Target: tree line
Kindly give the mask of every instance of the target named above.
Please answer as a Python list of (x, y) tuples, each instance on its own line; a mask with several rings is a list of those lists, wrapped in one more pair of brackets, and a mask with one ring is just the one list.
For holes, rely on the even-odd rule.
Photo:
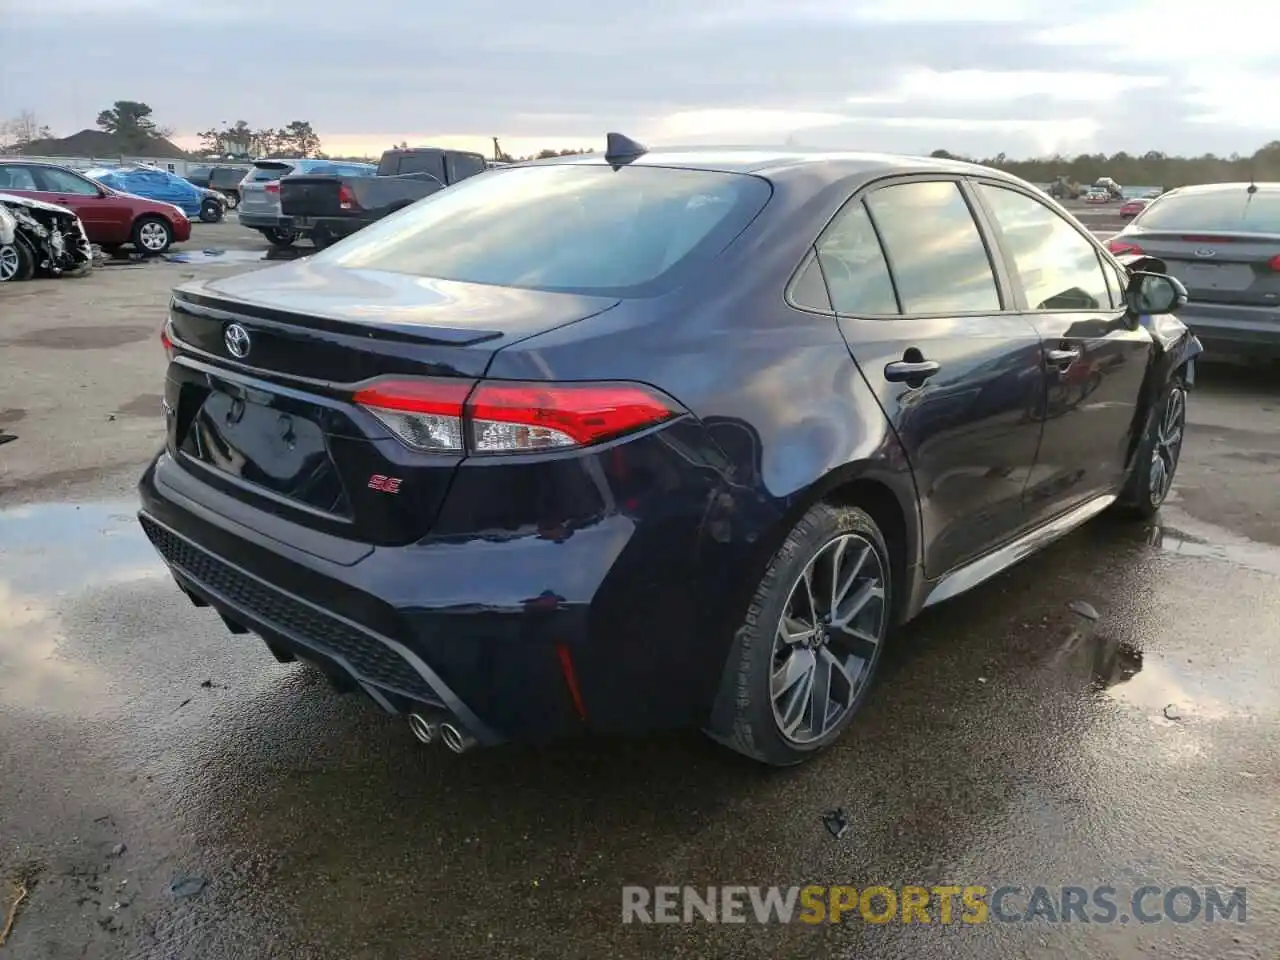
[(252, 127), (246, 120), (237, 120), (233, 124), (198, 132), (201, 145), (200, 153), (207, 157), (221, 156), (292, 157), (322, 157), (322, 143), (309, 121), (293, 120), (283, 127)]
[(1172, 156), (1156, 151), (1133, 155), (1128, 152), (1083, 154), (1073, 156), (1055, 155), (1047, 158), (1013, 159), (1002, 153), (990, 158), (969, 158), (941, 149), (931, 152), (934, 157), (968, 160), (1000, 169), (1033, 183), (1046, 185), (1061, 176), (1080, 183), (1091, 183), (1106, 175), (1123, 185), (1171, 188), (1199, 183), (1249, 181), (1280, 181), (1280, 139), (1268, 143), (1250, 155), (1233, 154), (1224, 158), (1210, 153), (1197, 157)]
[[(1196, 183), (1245, 180), (1280, 181), (1280, 140), (1274, 140), (1248, 155), (1182, 157), (1155, 151), (1133, 154), (1123, 151), (1111, 154), (1098, 153), (1017, 159), (1002, 153), (986, 158), (968, 158), (940, 149), (932, 151), (934, 157), (956, 157), (1001, 169), (1034, 183), (1046, 184), (1061, 176), (1086, 184), (1106, 175), (1122, 184), (1169, 188)], [(294, 120), (281, 127), (254, 127), (243, 119), (199, 132), (200, 156), (324, 157), (321, 140), (308, 120)], [(158, 124), (148, 103), (120, 99), (98, 114), (95, 126), (116, 138), (122, 152), (141, 151), (149, 141), (172, 137), (173, 129)], [(54, 132), (29, 108), (0, 123), (0, 151), (19, 151), (28, 144), (54, 138)], [(521, 157), (503, 151), (495, 136), (492, 153), (495, 160), (511, 162), (590, 153), (587, 149), (545, 149)], [(392, 147), (407, 148), (407, 142), (402, 141)]]

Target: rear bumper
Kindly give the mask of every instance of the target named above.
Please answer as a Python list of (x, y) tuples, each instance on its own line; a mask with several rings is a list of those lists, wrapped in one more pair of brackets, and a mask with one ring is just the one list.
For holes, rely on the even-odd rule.
[(1223, 354), (1280, 357), (1280, 304), (1275, 308), (1263, 308), (1215, 304), (1192, 301), (1179, 311), (1178, 317), (1202, 342), (1207, 357), (1212, 359), (1215, 354)]
[(259, 230), (269, 229), (292, 230), (290, 218), (277, 215), (247, 213), (239, 210), (237, 216), (240, 224), (246, 227)]
[[(266, 516), (204, 484), (163, 453), (151, 463), (139, 483), (141, 525), (187, 596), (213, 607), (235, 632), (256, 632), (276, 654), (311, 660), (353, 679), (388, 712), (443, 711), (451, 714), (482, 743), (550, 740), (590, 730), (620, 732), (701, 724), (710, 709), (727, 644), (714, 643), (696, 614), (688, 550), (699, 534), (700, 513), (689, 517), (683, 537), (672, 537), (672, 516), (658, 530), (616, 513), (564, 536), (532, 535), (427, 541), (402, 547), (369, 547)], [(655, 576), (655, 539), (676, 553)]]
[(288, 218), (292, 224), (292, 228), (302, 234), (314, 234), (323, 233), (334, 239), (342, 238), (351, 235), (372, 221), (349, 217), (302, 217)]

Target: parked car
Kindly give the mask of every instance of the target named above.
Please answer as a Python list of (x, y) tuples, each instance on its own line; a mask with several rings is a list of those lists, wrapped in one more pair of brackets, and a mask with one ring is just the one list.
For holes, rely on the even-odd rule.
[(12, 194), (0, 193), (0, 283), (27, 280), (39, 272), (55, 276), (84, 269), (91, 263), (92, 251), (82, 223), (73, 211), (67, 208)]
[(228, 208), (235, 209), (239, 202), (239, 184), (250, 171), (250, 166), (197, 166), (188, 169), (185, 179), (195, 186), (215, 190), (226, 198)]
[(224, 218), (230, 202), (226, 196), (215, 190), (207, 188), (197, 188), (201, 195), (201, 201), (199, 217), (202, 222), (211, 223), (218, 223)]
[(175, 174), (154, 168), (133, 166), (117, 168), (96, 168), (85, 171), (84, 175), (117, 191), (171, 204), (179, 208), (188, 219), (199, 218), (205, 197), (201, 190)]
[(1143, 210), (1151, 201), (1145, 197), (1129, 200), (1122, 204), (1118, 212), (1120, 217), (1124, 219), (1131, 219)]
[(478, 153), (431, 148), (392, 149), (383, 153), (373, 178), (363, 174), (353, 177), (318, 168), (284, 177), (280, 182), (280, 203), (282, 213), (297, 236), (308, 236), (320, 249), (449, 185), (483, 172), (487, 169), (485, 157)]
[(1084, 202), (1091, 204), (1103, 204), (1111, 202), (1113, 198), (1112, 194), (1104, 188), (1093, 187), (1086, 191), (1083, 197)]
[(238, 217), (241, 224), (261, 232), (272, 245), (279, 247), (290, 247), (298, 237), (289, 219), (282, 214), (280, 199), (280, 179), (295, 172), (302, 173), (322, 169), (347, 177), (374, 176), (377, 168), (372, 164), (332, 161), (317, 159), (271, 159), (254, 161), (254, 167), (241, 182)]
[(1280, 183), (1221, 183), (1175, 188), (1151, 203), (1109, 242), (1111, 251), (1123, 255), (1147, 254), (1166, 262), (1169, 272), (1187, 287), (1192, 301), (1182, 314), (1187, 325), (1201, 338), (1207, 349), (1268, 359), (1280, 359)]
[(69, 208), (81, 219), (89, 240), (110, 254), (128, 242), (145, 255), (157, 255), (166, 252), (171, 244), (185, 242), (191, 236), (191, 223), (181, 208), (167, 202), (153, 200), (117, 190), (66, 167), (34, 161), (7, 161), (0, 161), (0, 191)]
[[(476, 744), (689, 725), (766, 764), (795, 764), (836, 740), (864, 702), (891, 628), (989, 578), (1109, 508), (1149, 518), (1167, 497), (1177, 465), (1198, 342), (1174, 316), (1186, 294), (1150, 257), (1120, 262), (1066, 211), (1030, 184), (997, 170), (945, 159), (753, 150), (653, 152), (614, 134), (604, 154), (557, 158), (465, 180), (306, 259), (176, 289), (165, 326), (167, 442), (140, 479), (140, 524), (194, 604), (212, 607), (234, 633), (257, 632), (279, 661), (302, 659), (407, 720), (417, 738), (461, 752)], [(1075, 411), (1047, 399), (1084, 392), (1069, 378), (1081, 359), (1103, 380)], [(951, 409), (918, 417), (936, 395)]]

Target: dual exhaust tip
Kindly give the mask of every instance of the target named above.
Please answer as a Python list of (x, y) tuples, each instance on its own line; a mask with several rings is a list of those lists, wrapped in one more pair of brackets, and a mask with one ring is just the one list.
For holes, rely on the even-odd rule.
[(429, 745), (441, 741), (451, 751), (456, 754), (462, 754), (476, 745), (476, 739), (464, 730), (449, 721), (442, 721), (416, 712), (409, 715), (408, 720), (411, 731), (420, 742)]

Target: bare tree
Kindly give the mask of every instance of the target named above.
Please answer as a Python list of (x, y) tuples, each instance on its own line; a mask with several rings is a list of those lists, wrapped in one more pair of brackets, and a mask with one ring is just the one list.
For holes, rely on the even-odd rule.
[(38, 140), (52, 138), (53, 133), (47, 125), (40, 124), (34, 111), (24, 109), (19, 114), (0, 124), (0, 149), (18, 149)]

